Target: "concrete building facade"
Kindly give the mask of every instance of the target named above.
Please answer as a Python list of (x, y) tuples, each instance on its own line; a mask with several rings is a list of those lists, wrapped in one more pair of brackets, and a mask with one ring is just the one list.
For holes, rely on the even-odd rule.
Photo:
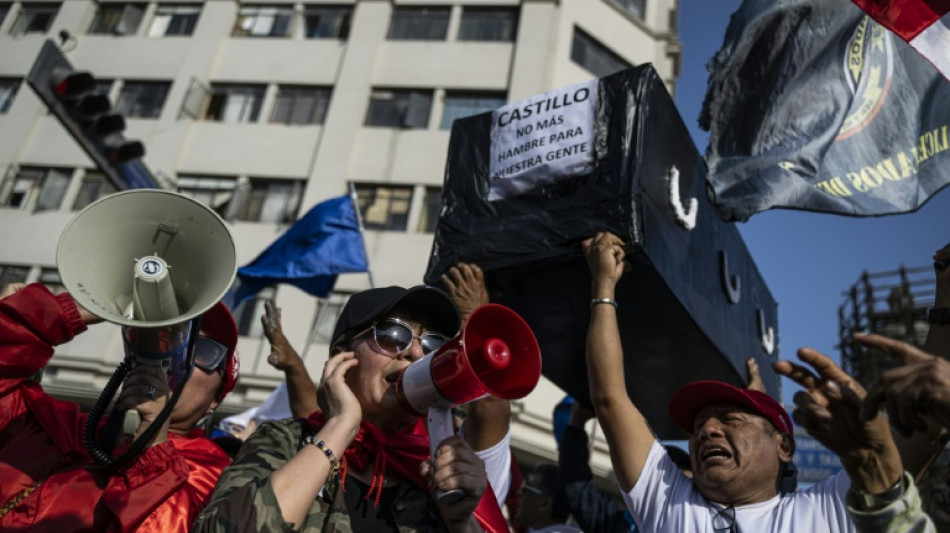
[[(322, 200), (346, 193), (354, 184), (366, 228), (365, 241), (375, 286), (420, 284), (431, 250), (451, 120), (633, 65), (651, 62), (672, 92), (678, 72), (677, 0), (366, 0), (340, 3), (279, 1), (127, 2), (79, 0), (43, 1), (0, 1), (0, 282), (42, 281), (57, 289), (56, 245), (61, 231), (75, 212), (113, 189), (24, 81), (45, 39), (57, 41), (75, 68), (92, 72), (128, 123), (126, 136), (142, 140), (146, 147), (145, 163), (165, 185), (208, 203), (227, 218), (237, 247), (239, 265), (251, 261), (297, 217)], [(104, 323), (59, 348), (42, 381), (52, 393), (90, 405), (123, 355), (117, 327)], [(329, 331), (347, 294), (371, 286), (367, 274), (342, 275), (314, 336), (311, 331), (320, 302), (293, 287), (281, 286), (260, 296), (276, 296), (288, 338), (305, 356), (311, 375), (319, 376), (326, 357)], [(261, 402), (283, 377), (266, 363), (267, 348), (258, 321), (262, 307), (261, 299), (238, 309), (242, 377), (220, 413), (234, 413)], [(551, 410), (564, 394), (543, 378), (536, 392), (514, 405), (513, 446), (522, 461), (557, 460), (551, 432)], [(597, 441), (594, 470), (602, 480), (610, 469), (603, 440)]]

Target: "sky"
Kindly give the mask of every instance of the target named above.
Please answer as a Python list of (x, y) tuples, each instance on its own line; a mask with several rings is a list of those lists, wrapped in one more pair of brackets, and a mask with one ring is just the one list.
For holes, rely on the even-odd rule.
[[(796, 350), (804, 345), (839, 359), (837, 309), (844, 300), (842, 293), (854, 284), (865, 270), (870, 273), (896, 270), (902, 264), (908, 267), (931, 265), (933, 253), (950, 241), (950, 186), (935, 195), (919, 210), (910, 214), (857, 218), (788, 210), (773, 210), (753, 215), (747, 222), (738, 224), (738, 228), (778, 306), (780, 358), (794, 360)], [(676, 86), (675, 102), (700, 152), (704, 153), (708, 143), (708, 134), (698, 128), (697, 119), (707, 87), (706, 63), (721, 46), (730, 17), (740, 4), (739, 0), (679, 0), (679, 34), (683, 45), (682, 72)], [(789, 404), (795, 389), (785, 380), (783, 388), (783, 400)]]

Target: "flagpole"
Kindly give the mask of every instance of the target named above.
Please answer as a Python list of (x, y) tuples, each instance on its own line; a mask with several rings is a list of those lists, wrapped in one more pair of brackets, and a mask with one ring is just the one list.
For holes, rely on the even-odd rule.
[(320, 324), (324, 316), (329, 303), (330, 298), (329, 297), (320, 299), (320, 303), (318, 306), (315, 317), (313, 322), (301, 355), (301, 360), (305, 360), (311, 346), (315, 339)]
[(375, 288), (375, 284), (373, 274), (370, 265), (369, 256), (366, 244), (363, 224), (355, 188), (353, 182), (349, 182), (348, 184), (351, 201), (356, 218), (366, 260), (367, 270), (370, 288)]

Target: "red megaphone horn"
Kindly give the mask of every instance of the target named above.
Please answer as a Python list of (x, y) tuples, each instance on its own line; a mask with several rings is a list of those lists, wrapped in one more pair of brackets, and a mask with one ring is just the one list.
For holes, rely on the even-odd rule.
[[(414, 362), (401, 373), (397, 381), (397, 397), (406, 410), (425, 417), (430, 441), (430, 453), (434, 456), (437, 446), (454, 433), (450, 408), (490, 395), (509, 400), (522, 398), (533, 390), (540, 378), (541, 363), (539, 346), (529, 326), (517, 313), (502, 305), (488, 304), (478, 308), (472, 313), (463, 327), (461, 334), (430, 354)], [(451, 501), (464, 495), (463, 491), (457, 489), (449, 492), (437, 491), (439, 501)]]
[[(528, 325), (517, 313), (502, 305), (488, 304), (476, 309), (466, 322), (460, 335), (451, 340), (434, 352), (411, 364), (399, 377), (397, 383), (397, 397), (405, 409), (425, 417), (431, 408), (449, 409), (454, 406), (470, 402), (488, 395), (510, 400), (523, 398), (533, 390), (539, 380), (541, 372), (541, 358), (537, 341)], [(435, 437), (430, 430), (430, 439)]]

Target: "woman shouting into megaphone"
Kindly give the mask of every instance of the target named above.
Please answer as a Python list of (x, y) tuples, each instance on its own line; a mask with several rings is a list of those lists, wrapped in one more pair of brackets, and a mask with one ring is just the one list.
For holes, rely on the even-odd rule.
[[(330, 353), (317, 390), (319, 409), (306, 419), (264, 423), (244, 444), (233, 465), (222, 474), (209, 505), (194, 524), (197, 531), (254, 531), (296, 529), (307, 531), (509, 531), (498, 506), (497, 495), (508, 491), (510, 455), (507, 417), (494, 417), (504, 437), (485, 449), (473, 450), (482, 447), (484, 434), (497, 434), (499, 428), (479, 423), (477, 430), (443, 440), (430, 458), (429, 437), (422, 418), (402, 405), (396, 393), (398, 376), (413, 362), (438, 349), (460, 330), (460, 316), (452, 299), (436, 288), (420, 286), (409, 289), (394, 287), (371, 289), (351, 296), (335, 327)], [(459, 498), (439, 500), (435, 492), (458, 490)]]

